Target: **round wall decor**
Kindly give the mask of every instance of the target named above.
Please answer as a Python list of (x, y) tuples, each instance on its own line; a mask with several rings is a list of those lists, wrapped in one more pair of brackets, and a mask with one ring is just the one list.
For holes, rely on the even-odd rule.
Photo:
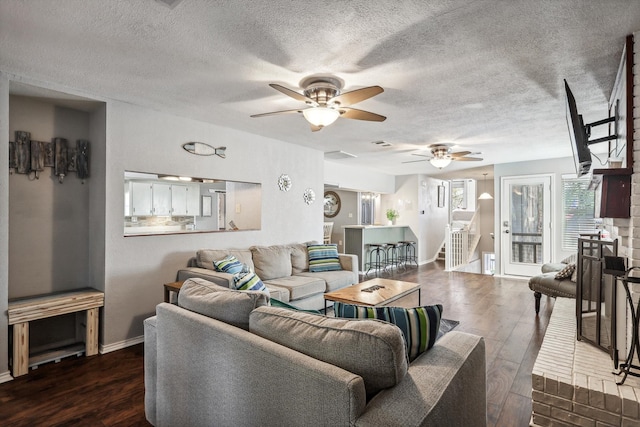
[(314, 202), (315, 198), (315, 193), (313, 189), (309, 188), (307, 188), (304, 192), (303, 196), (304, 202), (308, 205), (312, 204)]
[(332, 218), (336, 216), (339, 212), (341, 208), (341, 200), (339, 196), (336, 192), (332, 191), (325, 191), (324, 196), (324, 216), (327, 218)]
[(285, 191), (286, 192), (290, 190), (292, 185), (292, 182), (290, 177), (286, 174), (282, 174), (278, 179), (278, 186), (281, 191)]

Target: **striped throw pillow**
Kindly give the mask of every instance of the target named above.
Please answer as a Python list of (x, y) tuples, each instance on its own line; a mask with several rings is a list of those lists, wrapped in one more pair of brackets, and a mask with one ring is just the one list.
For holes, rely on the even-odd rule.
[(336, 317), (349, 318), (371, 318), (393, 323), (401, 329), (407, 346), (407, 352), (410, 362), (429, 349), (434, 345), (438, 334), (443, 307), (441, 304), (413, 308), (391, 307), (377, 307), (361, 306), (334, 302), (334, 312)]
[(214, 266), (217, 271), (233, 274), (239, 273), (243, 270), (244, 264), (239, 261), (235, 256), (231, 255), (227, 255), (226, 257), (220, 260), (213, 262)]
[(309, 271), (313, 272), (334, 271), (342, 269), (340, 263), (336, 244), (311, 244), (307, 246), (309, 261)]
[(269, 291), (261, 280), (254, 272), (250, 272), (246, 273), (237, 273), (239, 274), (234, 275), (234, 282), (236, 290), (249, 291), (260, 291), (265, 293), (269, 296)]

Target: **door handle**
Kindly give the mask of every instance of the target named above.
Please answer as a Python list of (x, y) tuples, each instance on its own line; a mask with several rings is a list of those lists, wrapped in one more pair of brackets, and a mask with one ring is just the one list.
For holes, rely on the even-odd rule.
[(511, 232), (508, 230), (503, 231), (507, 234), (508, 234)]

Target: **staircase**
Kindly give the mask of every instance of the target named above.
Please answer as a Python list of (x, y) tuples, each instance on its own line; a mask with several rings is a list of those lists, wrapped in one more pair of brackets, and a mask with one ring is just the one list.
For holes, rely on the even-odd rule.
[(462, 225), (454, 224), (447, 225), (446, 230), (445, 241), (438, 255), (438, 260), (442, 256), (445, 261), (445, 271), (453, 271), (467, 263), (477, 247), (481, 236), (479, 217), (480, 208), (478, 207), (470, 221)]

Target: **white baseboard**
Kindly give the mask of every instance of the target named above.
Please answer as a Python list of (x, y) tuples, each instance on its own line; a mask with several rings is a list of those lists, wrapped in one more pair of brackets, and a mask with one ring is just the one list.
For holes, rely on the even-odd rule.
[(11, 376), (9, 371), (5, 371), (7, 372), (0, 373), (0, 384), (3, 383), (13, 380), (14, 378)]
[(144, 342), (144, 335), (132, 338), (122, 341), (110, 344), (104, 345), (101, 344), (99, 347), (99, 354), (103, 354), (111, 352), (122, 349)]

